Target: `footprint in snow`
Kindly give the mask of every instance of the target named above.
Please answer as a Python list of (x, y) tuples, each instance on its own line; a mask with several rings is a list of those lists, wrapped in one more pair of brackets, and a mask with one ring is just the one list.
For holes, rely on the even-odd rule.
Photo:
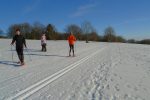
[(117, 76), (116, 72), (115, 74), (114, 72), (114, 76)]
[(138, 88), (136, 87), (133, 88), (135, 89), (133, 90), (138, 91)]
[(110, 90), (108, 89), (110, 89), (109, 83), (106, 87), (106, 89)]
[(127, 86), (128, 88), (132, 88), (131, 87), (128, 83)]
[(116, 84), (115, 87), (116, 91), (120, 91), (119, 84)]

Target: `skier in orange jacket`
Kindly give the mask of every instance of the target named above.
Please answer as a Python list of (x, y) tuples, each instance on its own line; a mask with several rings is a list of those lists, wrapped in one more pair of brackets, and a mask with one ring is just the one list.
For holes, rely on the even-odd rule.
[(70, 35), (68, 37), (68, 41), (70, 49), (69, 52), (69, 56), (71, 56), (71, 50), (73, 52), (73, 56), (75, 56), (74, 51), (74, 44), (76, 40), (76, 39), (72, 32), (70, 32)]

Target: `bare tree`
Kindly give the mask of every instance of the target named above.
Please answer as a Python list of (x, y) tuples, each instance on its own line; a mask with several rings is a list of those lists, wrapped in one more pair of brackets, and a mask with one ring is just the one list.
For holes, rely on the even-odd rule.
[(11, 25), (8, 29), (8, 32), (7, 36), (9, 37), (13, 37), (15, 34), (15, 30), (20, 27), (19, 24), (15, 24)]
[(87, 21), (84, 21), (81, 25), (82, 33), (85, 34), (86, 34), (86, 43), (88, 43), (88, 37), (89, 39), (88, 35), (93, 32), (95, 32), (95, 30), (91, 23)]
[(46, 27), (42, 24), (38, 22), (35, 22), (32, 27), (31, 36), (32, 39), (40, 39), (40, 37), (45, 28)]
[(65, 33), (70, 33), (71, 32), (75, 35), (78, 40), (81, 40), (81, 34), (82, 36), (81, 32), (81, 28), (77, 25), (73, 24), (71, 24), (67, 26), (65, 30), (67, 32)]
[(23, 35), (27, 38), (29, 38), (31, 34), (29, 33), (31, 33), (31, 29), (32, 29), (31, 25), (27, 23), (22, 23), (24, 24), (17, 24), (11, 25), (8, 29), (8, 37), (12, 37), (15, 33), (15, 30), (19, 28), (22, 34)]
[(104, 40), (108, 42), (115, 42), (116, 41), (115, 30), (110, 26), (111, 27), (107, 27), (104, 32)]
[(31, 38), (32, 34), (31, 36), (32, 29), (32, 26), (28, 23), (27, 23), (20, 24), (21, 28), (20, 27), (21, 33), (26, 37), (24, 38), (33, 39)]

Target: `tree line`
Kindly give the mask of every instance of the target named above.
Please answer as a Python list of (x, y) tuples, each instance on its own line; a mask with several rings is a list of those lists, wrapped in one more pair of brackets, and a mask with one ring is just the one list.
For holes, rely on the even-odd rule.
[[(109, 42), (113, 42), (130, 43), (146, 44), (150, 44), (150, 39), (146, 39), (139, 41), (133, 40), (135, 39), (126, 40), (124, 37), (120, 36), (117, 35), (113, 27), (110, 26), (105, 28), (103, 35), (99, 35), (98, 33), (91, 23), (87, 21), (84, 21), (80, 26), (75, 24), (70, 24), (66, 26), (64, 30), (66, 32), (58, 32), (56, 28), (53, 24), (44, 25), (39, 22), (36, 22), (33, 24), (32, 25), (28, 23), (14, 24), (9, 26), (6, 38), (10, 38), (15, 35), (15, 30), (19, 28), (20, 29), (22, 34), (28, 39), (39, 40), (40, 38), (42, 33), (45, 33), (47, 37), (48, 40), (66, 40), (69, 34), (67, 33), (73, 32), (77, 39), (78, 40), (86, 41), (88, 43), (90, 41), (94, 41)], [(4, 33), (1, 29), (0, 31), (0, 38), (4, 38), (5, 37), (1, 35)]]
[(56, 28), (53, 24), (44, 25), (38, 22), (36, 22), (32, 25), (28, 23), (14, 24), (10, 26), (9, 25), (7, 37), (11, 37), (15, 34), (15, 30), (19, 28), (20, 29), (22, 34), (28, 39), (40, 39), (40, 37), (42, 33), (46, 33), (47, 39), (50, 40), (66, 40), (70, 32), (71, 32), (76, 36), (77, 40), (85, 40), (86, 42), (91, 41), (95, 41), (112, 42), (125, 42), (125, 40), (124, 38), (120, 36), (116, 36), (115, 30), (111, 27), (107, 27), (104, 32), (103, 34), (104, 34), (103, 36), (99, 35), (96, 30), (90, 22), (86, 21), (79, 25), (81, 26), (74, 24), (70, 24), (66, 26), (63, 33), (62, 32), (58, 32)]

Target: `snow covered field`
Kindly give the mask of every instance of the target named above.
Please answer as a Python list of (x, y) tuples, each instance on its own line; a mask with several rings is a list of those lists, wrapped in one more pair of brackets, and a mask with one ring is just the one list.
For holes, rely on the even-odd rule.
[[(12, 53), (10, 44), (11, 40), (2, 40), (1, 38), (0, 43), (0, 100), (20, 100), (24, 99), (29, 100), (150, 100), (150, 46), (148, 45), (129, 44), (111, 43), (107, 43), (91, 42), (87, 44), (84, 42), (79, 42), (79, 40), (75, 46), (76, 57), (67, 57), (69, 48), (68, 47), (67, 41), (48, 41), (48, 52), (40, 52), (40, 41), (35, 41), (27, 40), (27, 44), (29, 49), (29, 54), (25, 49), (25, 60), (26, 66), (21, 67), (12, 62)], [(18, 61), (15, 50), (13, 53), (15, 62)], [(13, 50), (15, 49), (13, 46)]]

